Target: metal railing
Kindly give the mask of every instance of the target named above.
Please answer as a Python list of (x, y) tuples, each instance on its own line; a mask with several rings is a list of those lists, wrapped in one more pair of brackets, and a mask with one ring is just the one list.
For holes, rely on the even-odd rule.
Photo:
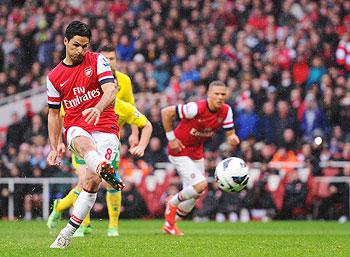
[[(77, 183), (77, 177), (59, 178), (17, 178), (13, 178), (10, 177), (6, 178), (0, 178), (0, 184), (8, 184), (8, 189), (10, 193), (8, 201), (8, 216), (9, 220), (14, 220), (14, 200), (13, 193), (15, 189), (15, 184), (43, 184), (43, 195), (42, 199), (43, 203), (42, 207), (43, 211), (43, 218), (47, 219), (49, 215), (49, 207), (50, 197), (49, 186), (52, 184), (72, 184)], [(314, 177), (314, 181), (329, 183), (346, 183), (350, 186), (350, 177), (330, 176), (324, 176), (320, 177)], [(295, 163), (275, 162), (269, 164), (270, 167), (277, 168), (301, 168), (305, 167), (305, 163)], [(340, 168), (350, 164), (349, 161), (324, 161), (320, 163), (320, 167), (329, 167)], [(170, 170), (175, 168), (171, 163), (164, 162), (166, 163), (157, 163), (155, 168), (160, 168), (166, 170)], [(252, 169), (259, 169), (262, 163), (252, 163), (251, 166)], [(208, 182), (212, 183), (214, 181), (212, 178), (208, 178)], [(349, 191), (349, 202), (350, 200), (350, 189)], [(349, 214), (350, 212), (350, 203), (349, 205)]]
[(77, 183), (77, 178), (73, 177), (65, 178), (48, 178), (0, 178), (0, 184), (8, 184), (8, 189), (10, 193), (8, 200), (8, 220), (14, 220), (14, 200), (13, 193), (15, 189), (15, 184), (43, 184), (43, 203), (42, 207), (43, 211), (43, 219), (47, 219), (49, 215), (49, 203), (50, 199), (49, 186), (51, 184), (70, 184)]

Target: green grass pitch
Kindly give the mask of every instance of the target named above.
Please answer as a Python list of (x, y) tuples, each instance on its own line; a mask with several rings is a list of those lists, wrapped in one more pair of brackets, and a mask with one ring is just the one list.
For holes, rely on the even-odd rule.
[[(161, 231), (162, 220), (147, 221), (139, 220), (121, 220), (119, 229), (121, 236), (109, 239), (106, 235), (107, 221), (93, 220), (93, 233), (83, 238), (74, 238), (70, 246), (66, 249), (49, 249), (49, 245), (54, 241), (55, 236), (49, 234), (44, 221), (37, 221), (27, 222), (23, 221), (15, 222), (8, 222), (0, 221), (0, 257), (15, 256), (46, 256), (77, 256), (81, 257), (90, 256), (96, 257), (105, 256), (128, 256), (139, 257), (143, 256), (162, 257), (169, 256), (174, 257), (193, 256), (205, 257), (232, 256), (236, 257), (261, 256), (274, 256), (278, 257), (291, 256), (313, 256), (317, 257), (326, 256), (334, 257), (339, 256), (350, 256), (350, 223), (340, 224), (333, 222), (281, 222), (277, 221), (264, 223), (253, 222), (244, 224), (240, 223), (218, 223), (214, 222), (198, 223), (187, 221), (181, 222), (179, 226), (185, 234), (184, 238), (163, 235)], [(61, 221), (58, 228), (62, 228), (67, 222)]]

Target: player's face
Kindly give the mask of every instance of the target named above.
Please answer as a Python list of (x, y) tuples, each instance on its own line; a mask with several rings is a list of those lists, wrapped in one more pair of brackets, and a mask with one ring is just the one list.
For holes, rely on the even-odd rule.
[(226, 97), (226, 87), (222, 86), (213, 86), (209, 88), (208, 93), (208, 99), (209, 105), (217, 109), (221, 108), (221, 106), (225, 103)]
[(89, 40), (87, 37), (83, 37), (76, 35), (68, 41), (68, 39), (64, 37), (64, 43), (66, 47), (66, 58), (68, 58), (72, 63), (74, 65), (81, 63), (83, 60), (89, 45)]
[(112, 70), (115, 71), (116, 69), (116, 53), (114, 51), (108, 52), (102, 51), (101, 54), (103, 55), (108, 59)]

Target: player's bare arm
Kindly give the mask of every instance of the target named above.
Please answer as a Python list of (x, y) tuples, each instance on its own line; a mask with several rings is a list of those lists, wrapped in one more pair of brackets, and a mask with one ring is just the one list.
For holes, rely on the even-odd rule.
[[(62, 158), (64, 156), (66, 148), (64, 143), (63, 142), (63, 138), (62, 133), (58, 134), (60, 135), (58, 140), (58, 144), (57, 148), (58, 156)], [(60, 129), (60, 131), (62, 131), (63, 125), (63, 118), (60, 114), (60, 121), (59, 119), (60, 125), (59, 123)]]
[(130, 147), (134, 147), (138, 145), (139, 143), (139, 128), (135, 125), (131, 125), (131, 133), (128, 139)]
[(236, 134), (234, 129), (232, 130), (230, 130), (226, 132), (226, 134), (227, 142), (231, 145), (236, 145), (240, 143), (240, 141), (237, 135)]
[(174, 104), (173, 106), (169, 106), (162, 109), (161, 113), (163, 126), (166, 132), (166, 135), (169, 142), (169, 147), (172, 149), (176, 152), (181, 152), (185, 147), (180, 140), (176, 138), (172, 128), (172, 123), (176, 116), (176, 107)]
[(133, 155), (138, 157), (142, 157), (144, 154), (144, 152), (150, 140), (153, 128), (151, 123), (148, 120), (146, 124), (142, 129), (141, 136), (139, 144), (135, 146), (130, 148), (129, 152)]
[(93, 122), (94, 120), (94, 125), (98, 124), (101, 113), (112, 103), (114, 102), (116, 93), (117, 93), (117, 85), (114, 83), (106, 83), (101, 86), (103, 93), (102, 97), (98, 103), (94, 107), (86, 109), (82, 112), (82, 114), (85, 118), (86, 115), (85, 121), (89, 124)]
[(47, 161), (49, 165), (58, 165), (59, 163), (59, 159), (58, 146), (61, 141), (63, 140), (59, 138), (62, 137), (61, 132), (61, 128), (62, 124), (60, 115), (60, 111), (59, 109), (49, 108), (48, 119), (48, 131), (51, 149), (51, 150), (47, 158)]

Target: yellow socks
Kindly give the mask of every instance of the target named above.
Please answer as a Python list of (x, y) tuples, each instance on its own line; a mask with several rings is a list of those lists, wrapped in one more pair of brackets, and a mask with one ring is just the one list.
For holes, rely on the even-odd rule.
[[(112, 188), (107, 188), (106, 200), (107, 204), (108, 211), (109, 217), (109, 228), (118, 228), (119, 219), (121, 204), (121, 192), (116, 190)], [(73, 206), (80, 193), (81, 189), (79, 189), (75, 187), (63, 198), (59, 200), (57, 206), (56, 211), (61, 213), (65, 210)], [(90, 224), (90, 213), (88, 213), (85, 218), (81, 224), (86, 226)]]
[(81, 224), (82, 226), (86, 226), (90, 225), (90, 212), (88, 212), (88, 213), (85, 217), (82, 223)]
[(74, 187), (65, 197), (59, 200), (56, 209), (56, 211), (60, 213), (74, 205), (75, 202), (80, 193), (81, 189), (79, 189), (76, 187)]
[(121, 192), (109, 187), (107, 189), (106, 199), (109, 217), (109, 228), (118, 228), (119, 218), (120, 211), (121, 205)]

